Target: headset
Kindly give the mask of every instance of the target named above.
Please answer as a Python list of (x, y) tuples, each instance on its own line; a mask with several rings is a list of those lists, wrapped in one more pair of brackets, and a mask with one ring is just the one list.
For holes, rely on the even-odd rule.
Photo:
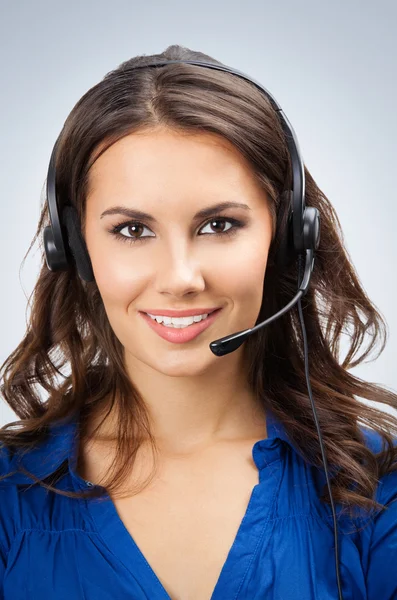
[[(327, 459), (312, 393), (309, 376), (307, 339), (301, 303), (301, 299), (307, 292), (314, 266), (315, 253), (318, 248), (320, 240), (320, 213), (316, 207), (306, 207), (305, 196), (305, 180), (303, 162), (295, 132), (277, 101), (265, 87), (244, 73), (228, 66), (192, 60), (162, 60), (142, 65), (132, 66), (131, 69), (159, 67), (169, 64), (190, 64), (233, 74), (253, 84), (268, 98), (280, 121), (290, 153), (292, 169), (292, 189), (281, 193), (282, 201), (289, 203), (287, 229), (285, 237), (281, 242), (277, 252), (276, 263), (282, 267), (291, 263), (294, 259), (298, 260), (299, 279), (304, 271), (296, 295), (285, 307), (269, 318), (255, 326), (211, 342), (209, 347), (215, 356), (223, 356), (235, 350), (252, 334), (286, 313), (297, 303), (301, 323), (304, 346), (306, 381), (318, 434), (333, 516), (335, 549), (335, 562), (338, 591), (338, 600), (343, 600), (339, 570), (338, 533), (334, 503), (329, 479)], [(57, 200), (55, 162), (58, 139), (52, 151), (47, 176), (47, 202), (51, 225), (45, 227), (43, 237), (47, 267), (52, 271), (67, 271), (75, 262), (79, 277), (87, 282), (96, 281), (85, 242), (83, 238), (76, 209), (72, 204), (64, 203), (61, 215)]]

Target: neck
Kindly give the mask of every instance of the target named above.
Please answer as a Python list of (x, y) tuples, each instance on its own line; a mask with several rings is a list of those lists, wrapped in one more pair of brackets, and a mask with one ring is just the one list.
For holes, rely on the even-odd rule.
[[(256, 439), (263, 439), (267, 437), (265, 411), (261, 403), (244, 382), (234, 379), (226, 373), (215, 380), (211, 378), (156, 377), (153, 373), (149, 376), (143, 369), (138, 376), (134, 374), (134, 386), (142, 397), (149, 416), (150, 427), (160, 453), (189, 454), (201, 451), (221, 442), (229, 442)], [(94, 437), (112, 442), (117, 439), (118, 408), (120, 404), (116, 398), (114, 408)], [(96, 427), (108, 411), (110, 396), (101, 403), (101, 410), (97, 410), (90, 420), (90, 432)]]

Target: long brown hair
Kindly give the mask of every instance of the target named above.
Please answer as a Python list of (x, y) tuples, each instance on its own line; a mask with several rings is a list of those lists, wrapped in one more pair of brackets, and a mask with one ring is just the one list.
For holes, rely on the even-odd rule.
[[(231, 141), (247, 160), (270, 200), (274, 225), (266, 272), (266, 290), (257, 323), (282, 309), (297, 293), (297, 264), (280, 269), (274, 259), (286, 229), (287, 206), (281, 199), (283, 191), (291, 188), (291, 163), (283, 131), (269, 100), (252, 84), (231, 74), (186, 64), (174, 64), (148, 69), (132, 69), (158, 59), (217, 61), (202, 53), (175, 45), (158, 55), (133, 57), (112, 71), (82, 96), (66, 119), (59, 138), (56, 162), (56, 183), (60, 207), (67, 201), (75, 206), (84, 232), (89, 170), (96, 158), (114, 142), (136, 131), (164, 126), (183, 132), (213, 132)], [(0, 443), (26, 452), (44, 441), (51, 425), (79, 414), (81, 423), (86, 423), (105, 397), (111, 398), (110, 412), (117, 396), (119, 410), (117, 450), (110, 474), (102, 486), (77, 493), (59, 490), (53, 485), (67, 470), (64, 462), (52, 475), (51, 482), (31, 474), (33, 480), (53, 491), (73, 498), (114, 492), (129, 472), (142, 439), (149, 439), (154, 452), (155, 446), (144, 403), (130, 379), (123, 362), (123, 348), (111, 328), (96, 283), (81, 281), (74, 266), (65, 272), (49, 271), (42, 251), (42, 265), (34, 290), (26, 336), (1, 366), (1, 394), (20, 420), (0, 428)], [(366, 294), (344, 247), (340, 223), (334, 209), (305, 166), (306, 204), (317, 208), (321, 215), (321, 237), (310, 287), (302, 302), (309, 352), (311, 385), (329, 465), (337, 465), (337, 474), (332, 480), (333, 499), (349, 508), (378, 509), (384, 507), (373, 500), (379, 478), (397, 468), (397, 450), (393, 439), (397, 434), (397, 419), (383, 410), (359, 401), (356, 396), (397, 409), (397, 394), (353, 376), (348, 370), (362, 362), (380, 340), (379, 356), (386, 343), (386, 322)], [(290, 440), (310, 464), (323, 468), (320, 446), (306, 384), (302, 332), (296, 307), (248, 339), (244, 346), (250, 385), (262, 402), (283, 424)], [(366, 444), (360, 424), (382, 435), (383, 451), (375, 454)], [(340, 363), (339, 344), (346, 327), (350, 326), (350, 350)], [(44, 203), (35, 236), (27, 252), (49, 223), (48, 209)], [(329, 504), (328, 487), (324, 486), (321, 499)], [(42, 386), (48, 396), (43, 402), (36, 386)], [(365, 348), (365, 332), (371, 337)]]

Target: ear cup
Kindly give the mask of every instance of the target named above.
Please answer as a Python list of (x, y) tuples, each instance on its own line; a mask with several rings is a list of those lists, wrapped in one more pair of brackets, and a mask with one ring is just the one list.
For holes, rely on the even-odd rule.
[(63, 248), (60, 250), (56, 247), (52, 228), (51, 226), (45, 226), (43, 234), (43, 240), (45, 252), (45, 259), (49, 270), (53, 271), (68, 270), (68, 261)]
[(95, 280), (92, 265), (84, 239), (82, 236), (80, 226), (78, 215), (76, 209), (70, 205), (65, 205), (62, 211), (62, 221), (67, 233), (68, 247), (75, 261), (79, 276), (86, 282), (91, 282)]

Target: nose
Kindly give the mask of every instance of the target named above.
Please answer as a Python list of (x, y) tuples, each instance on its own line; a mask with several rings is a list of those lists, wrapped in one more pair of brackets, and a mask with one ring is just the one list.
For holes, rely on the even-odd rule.
[(163, 259), (161, 265), (156, 274), (156, 284), (157, 292), (161, 294), (168, 294), (177, 297), (183, 296), (187, 294), (199, 293), (205, 289), (205, 281), (203, 273), (203, 264), (189, 250), (185, 244), (178, 244), (172, 248), (170, 252), (164, 252)]

